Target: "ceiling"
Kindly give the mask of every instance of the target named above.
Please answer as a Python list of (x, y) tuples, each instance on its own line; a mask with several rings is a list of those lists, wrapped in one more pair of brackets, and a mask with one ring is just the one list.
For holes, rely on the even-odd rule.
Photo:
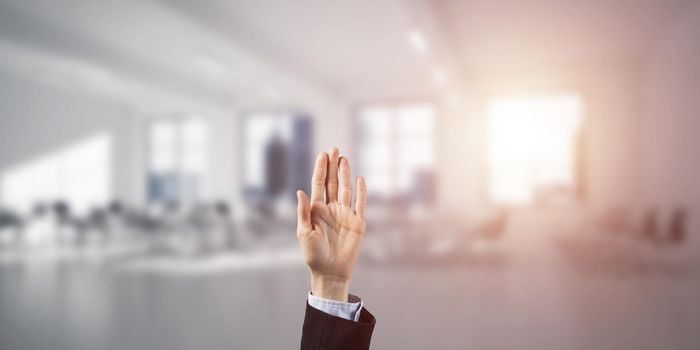
[[(446, 71), (457, 80), (477, 75), (508, 74), (514, 72), (556, 68), (569, 69), (608, 64), (625, 64), (642, 60), (662, 32), (667, 31), (673, 20), (692, 4), (693, 0), (388, 0), (379, 1), (365, 0), (344, 1), (306, 0), (257, 1), (253, 0), (208, 0), (197, 2), (185, 0), (163, 1), (233, 40), (285, 63), (305, 76), (340, 90), (366, 89), (378, 85), (432, 85), (430, 77), (435, 68)], [(429, 55), (417, 55), (405, 38), (410, 30), (422, 31), (430, 47)]]
[(653, 46), (661, 33), (667, 31), (672, 21), (680, 15), (693, 1), (689, 0), (546, 0), (511, 1), (497, 0), (437, 0), (432, 2), (442, 21), (446, 23), (447, 31), (459, 59), (466, 70), (486, 72), (537, 69), (545, 67), (560, 66), (573, 69), (584, 66), (643, 59)]
[(406, 5), (400, 0), (375, 1), (371, 0), (337, 1), (305, 0), (260, 1), (256, 0), (207, 0), (200, 2), (174, 0), (165, 2), (179, 9), (196, 20), (207, 24), (230, 39), (284, 63), (285, 67), (295, 70), (314, 80), (319, 81), (332, 88), (342, 89), (355, 84), (358, 79), (364, 84), (372, 84), (390, 81), (401, 81), (410, 79), (412, 74), (422, 68), (423, 61), (414, 54), (404, 40), (405, 32), (410, 25)]
[[(587, 65), (642, 60), (656, 39), (693, 0), (525, 0), (284, 0), (270, 1), (248, 0), (172, 0), (129, 2), (31, 1), (4, 1), (0, 2), (0, 42), (6, 46), (1, 64), (7, 67), (18, 66), (10, 47), (30, 48), (36, 55), (56, 56), (91, 63), (119, 77), (149, 82), (154, 88), (225, 104), (263, 97), (276, 97), (297, 94), (301, 91), (320, 92), (333, 95), (380, 90), (399, 92), (439, 90), (475, 75), (501, 74), (556, 66), (571, 69)], [(406, 40), (410, 31), (422, 34), (428, 49), (421, 54)], [(51, 59), (36, 60), (50, 66)], [(439, 69), (443, 78), (434, 77)]]

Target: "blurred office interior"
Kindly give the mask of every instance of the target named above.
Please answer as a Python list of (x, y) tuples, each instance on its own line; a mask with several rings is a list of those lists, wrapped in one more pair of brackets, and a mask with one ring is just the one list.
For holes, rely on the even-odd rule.
[(497, 0), (285, 0), (4, 1), (0, 1), (0, 349), (289, 349), (298, 347), (309, 277), (296, 241), (296, 189), (308, 190), (314, 154), (337, 145), (350, 160), (354, 174), (366, 176), (369, 191), (368, 230), (351, 289), (378, 318), (373, 349), (700, 349), (700, 182), (700, 114), (700, 2), (692, 0)]

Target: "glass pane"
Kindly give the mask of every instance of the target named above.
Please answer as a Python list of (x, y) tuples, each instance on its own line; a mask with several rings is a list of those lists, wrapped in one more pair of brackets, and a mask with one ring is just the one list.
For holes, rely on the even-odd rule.
[(390, 137), (391, 125), (391, 109), (386, 107), (374, 107), (363, 110), (361, 113), (359, 119), (359, 140), (368, 140), (385, 139)]
[(402, 139), (413, 138), (432, 138), (434, 130), (434, 110), (432, 106), (427, 104), (415, 104), (403, 106), (398, 109), (398, 124), (399, 134)]
[(186, 150), (194, 150), (201, 151), (207, 147), (208, 139), (208, 129), (207, 124), (204, 120), (198, 119), (188, 119), (182, 123), (182, 127), (181, 129), (184, 148)]
[(393, 189), (391, 178), (391, 161), (389, 143), (385, 140), (378, 140), (380, 141), (365, 144), (361, 146), (359, 154), (360, 162), (360, 171), (365, 177), (368, 183), (372, 183), (372, 191), (378, 195), (387, 195), (391, 193)]
[(434, 161), (434, 156), (433, 143), (429, 140), (408, 140), (400, 143), (398, 148), (399, 152), (398, 159), (399, 166), (405, 167), (409, 166), (413, 168), (422, 168), (427, 169), (432, 168)]
[(360, 128), (359, 133), (361, 171), (367, 176), (367, 180), (373, 184), (373, 190), (376, 195), (393, 196), (399, 191), (405, 194), (413, 189), (420, 171), (427, 172), (431, 171), (434, 163), (434, 108), (429, 104), (420, 104), (416, 103), (396, 107), (378, 106), (363, 110), (359, 117)]
[(262, 187), (264, 184), (264, 147), (271, 133), (273, 132), (275, 124), (273, 116), (260, 114), (251, 117), (247, 119), (246, 128), (246, 140), (247, 142), (245, 150), (246, 154), (246, 167), (245, 171), (246, 177), (246, 185), (256, 187)]
[(150, 167), (155, 172), (160, 173), (174, 170), (177, 166), (176, 152), (177, 142), (177, 124), (171, 120), (154, 121), (150, 126)]
[(177, 127), (176, 123), (170, 120), (164, 120), (162, 121), (157, 121), (153, 122), (150, 126), (150, 133), (151, 149), (162, 148), (170, 148), (174, 147), (176, 141)]
[(208, 161), (209, 142), (208, 127), (206, 121), (199, 119), (190, 119), (183, 122), (181, 130), (183, 142), (182, 157), (182, 165), (183, 171), (187, 174), (206, 174), (209, 166)]

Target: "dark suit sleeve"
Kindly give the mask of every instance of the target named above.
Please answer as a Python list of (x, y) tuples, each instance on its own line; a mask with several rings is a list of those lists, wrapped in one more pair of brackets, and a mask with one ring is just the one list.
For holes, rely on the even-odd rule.
[(363, 307), (358, 322), (328, 314), (311, 306), (307, 302), (305, 318), (303, 326), (301, 344), (301, 350), (362, 350), (369, 349), (371, 338), (376, 321), (374, 316)]

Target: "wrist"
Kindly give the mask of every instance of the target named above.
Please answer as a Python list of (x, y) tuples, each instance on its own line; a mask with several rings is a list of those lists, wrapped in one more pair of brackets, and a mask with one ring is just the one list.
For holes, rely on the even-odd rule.
[(347, 302), (349, 293), (349, 279), (341, 278), (338, 277), (312, 273), (311, 278), (311, 291), (313, 295), (327, 299)]

